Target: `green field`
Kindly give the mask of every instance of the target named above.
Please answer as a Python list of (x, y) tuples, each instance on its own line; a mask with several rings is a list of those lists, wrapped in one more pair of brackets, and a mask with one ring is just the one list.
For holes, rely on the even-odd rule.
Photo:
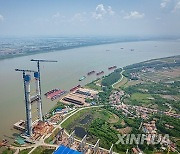
[(101, 91), (103, 89), (99, 86), (95, 84), (97, 83), (93, 82), (90, 82), (92, 83), (87, 83), (89, 84), (85, 85), (85, 88), (93, 89), (99, 91)]
[(123, 87), (128, 81), (129, 80), (125, 77), (123, 77), (123, 79), (115, 84), (114, 87), (115, 88), (117, 89)]
[(149, 94), (137, 93), (133, 93), (131, 96), (131, 100), (135, 100), (141, 103), (149, 103), (152, 101), (149, 99), (153, 97)]
[(47, 147), (41, 146), (37, 147), (32, 153), (33, 154), (52, 154), (55, 149), (51, 149)]
[(29, 148), (27, 149), (22, 150), (18, 153), (21, 154), (28, 154), (32, 149), (33, 148)]

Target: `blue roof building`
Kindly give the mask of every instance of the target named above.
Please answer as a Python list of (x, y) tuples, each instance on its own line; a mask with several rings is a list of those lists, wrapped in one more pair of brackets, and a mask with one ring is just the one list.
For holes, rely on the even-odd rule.
[(63, 146), (65, 145), (60, 145), (58, 149), (56, 151), (55, 150), (53, 154), (82, 154), (82, 153), (69, 148), (70, 147)]

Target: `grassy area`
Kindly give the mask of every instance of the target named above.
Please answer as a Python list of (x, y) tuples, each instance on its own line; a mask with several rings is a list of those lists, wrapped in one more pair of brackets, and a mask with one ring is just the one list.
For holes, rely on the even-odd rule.
[(32, 153), (33, 154), (52, 154), (55, 149), (56, 148), (52, 149), (48, 148), (49, 147), (40, 146), (36, 148)]
[(71, 125), (73, 124), (71, 123), (73, 123), (78, 119), (80, 119), (81, 115), (82, 115), (88, 111), (89, 110), (91, 109), (84, 109), (80, 111), (75, 114), (69, 118), (64, 122), (63, 122), (61, 126), (66, 129)]
[[(85, 109), (78, 112), (65, 121), (62, 125), (63, 129), (64, 128), (70, 133), (76, 126), (86, 128), (84, 129), (88, 129), (88, 128), (92, 121), (99, 118), (99, 119), (104, 120), (110, 123), (115, 123), (119, 121), (119, 117), (118, 117), (114, 114), (113, 114), (110, 112), (104, 109), (100, 108), (92, 108), (90, 109)], [(87, 118), (88, 116), (88, 122), (83, 124), (81, 122), (85, 119)]]
[(28, 154), (32, 149), (33, 148), (29, 148), (27, 149), (22, 150), (18, 153), (21, 154)]
[(120, 74), (122, 70), (122, 68), (118, 68), (120, 69), (113, 70), (115, 71), (110, 74), (106, 76), (102, 79), (102, 85), (105, 86), (111, 86), (115, 83), (121, 78), (121, 74)]
[(115, 114), (110, 113), (112, 114), (111, 115), (108, 121), (108, 122), (114, 124), (112, 123), (117, 123), (119, 121), (119, 117)]
[(123, 77), (123, 79), (114, 85), (114, 88), (118, 88), (117, 89), (125, 85), (128, 81), (129, 80), (125, 77)]
[(60, 130), (60, 128), (57, 128), (46, 140), (45, 138), (45, 143), (48, 143), (49, 144), (54, 138), (58, 133)]
[(99, 86), (95, 84), (97, 83), (92, 82), (90, 83), (86, 85), (85, 84), (85, 88), (93, 89), (99, 91), (101, 91), (103, 89)]
[(148, 98), (152, 98), (153, 97), (149, 94), (137, 93), (133, 93), (131, 96), (131, 100), (135, 100), (141, 103), (147, 103), (151, 102), (152, 101)]
[(7, 148), (1, 152), (3, 153), (1, 154), (13, 154), (15, 151), (11, 149), (7, 149)]

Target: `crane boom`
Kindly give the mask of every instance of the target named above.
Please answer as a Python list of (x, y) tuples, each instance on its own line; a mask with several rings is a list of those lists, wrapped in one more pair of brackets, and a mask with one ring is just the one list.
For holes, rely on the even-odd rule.
[(42, 62), (58, 62), (54, 60), (48, 60), (36, 59), (31, 59), (31, 61)]
[(15, 71), (28, 72), (35, 72), (37, 71), (29, 70), (17, 69), (15, 69)]

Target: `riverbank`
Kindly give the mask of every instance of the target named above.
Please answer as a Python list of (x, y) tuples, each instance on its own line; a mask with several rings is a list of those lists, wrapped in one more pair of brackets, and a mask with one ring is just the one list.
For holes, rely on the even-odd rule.
[[(131, 42), (101, 45), (74, 49), (58, 52), (58, 51), (27, 56), (3, 60), (4, 61), (0, 61), (0, 87), (4, 87), (0, 89), (0, 99), (1, 97), (0, 106), (0, 117), (4, 117), (7, 119), (9, 119), (8, 122), (3, 118), (0, 119), (1, 126), (0, 129), (0, 138), (1, 140), (5, 138), (8, 140), (12, 140), (14, 133), (18, 133), (11, 129), (14, 123), (21, 119), (25, 119), (25, 109), (23, 87), (22, 74), (14, 71), (14, 69), (18, 68), (23, 69), (29, 69), (36, 70), (36, 64), (29, 61), (32, 59), (45, 59), (58, 60), (58, 63), (46, 63), (41, 64), (42, 93), (44, 94), (51, 89), (58, 88), (68, 90), (77, 85), (80, 84), (83, 86), (88, 83), (92, 81), (98, 79), (96, 75), (89, 76), (81, 82), (78, 81), (80, 77), (86, 75), (87, 72), (94, 70), (100, 71), (104, 70), (104, 76), (110, 73), (107, 68), (114, 65), (118, 67), (124, 67), (131, 64), (136, 63), (147, 60), (156, 58), (160, 58), (179, 54), (180, 45), (178, 42), (148, 41), (144, 41), (142, 42)], [(44, 96), (42, 96), (43, 102), (43, 113), (47, 113), (46, 112), (55, 105), (55, 101), (51, 101), (47, 100)], [(32, 117), (35, 118), (36, 112), (36, 104), (32, 107), (33, 113)], [(32, 92), (34, 89), (34, 84), (31, 87)], [(129, 50), (134, 47), (134, 52)], [(125, 49), (120, 49), (123, 47)], [(108, 49), (111, 51), (106, 51)]]
[[(103, 40), (99, 39), (97, 41), (93, 42), (86, 42), (86, 38), (83, 42), (84, 43), (80, 43), (80, 45), (69, 46), (55, 47), (57, 48), (52, 47), (51, 49), (51, 45), (48, 46), (49, 41), (45, 44), (43, 44), (47, 47), (42, 47), (43, 49), (44, 50), (40, 49), (32, 51), (31, 52), (32, 48), (29, 48), (28, 50), (28, 46), (27, 44), (27, 49), (24, 50), (23, 47), (16, 49), (16, 47), (13, 48), (13, 47), (8, 50), (16, 50), (8, 53), (9, 54), (3, 55), (0, 54), (0, 60), (3, 60), (13, 58), (26, 56), (39, 54), (44, 53), (46, 53), (60, 51), (73, 49), (86, 47), (102, 45), (111, 44), (121, 43), (130, 42), (147, 41), (153, 41), (153, 39), (141, 39), (143, 40), (136, 39), (132, 39), (126, 40), (111, 38), (113, 39), (107, 39)], [(33, 46), (39, 46), (38, 44), (30, 45)], [(56, 39), (54, 43), (56, 44), (56, 40), (57, 41)], [(110, 51), (109, 49), (106, 50)], [(0, 49), (3, 50), (3, 49), (4, 48)], [(75, 41), (74, 43), (76, 43)], [(8, 48), (7, 46), (6, 48)], [(48, 38), (47, 39), (48, 41)], [(26, 44), (25, 45), (26, 47)], [(6, 54), (6, 51), (5, 52)]]

